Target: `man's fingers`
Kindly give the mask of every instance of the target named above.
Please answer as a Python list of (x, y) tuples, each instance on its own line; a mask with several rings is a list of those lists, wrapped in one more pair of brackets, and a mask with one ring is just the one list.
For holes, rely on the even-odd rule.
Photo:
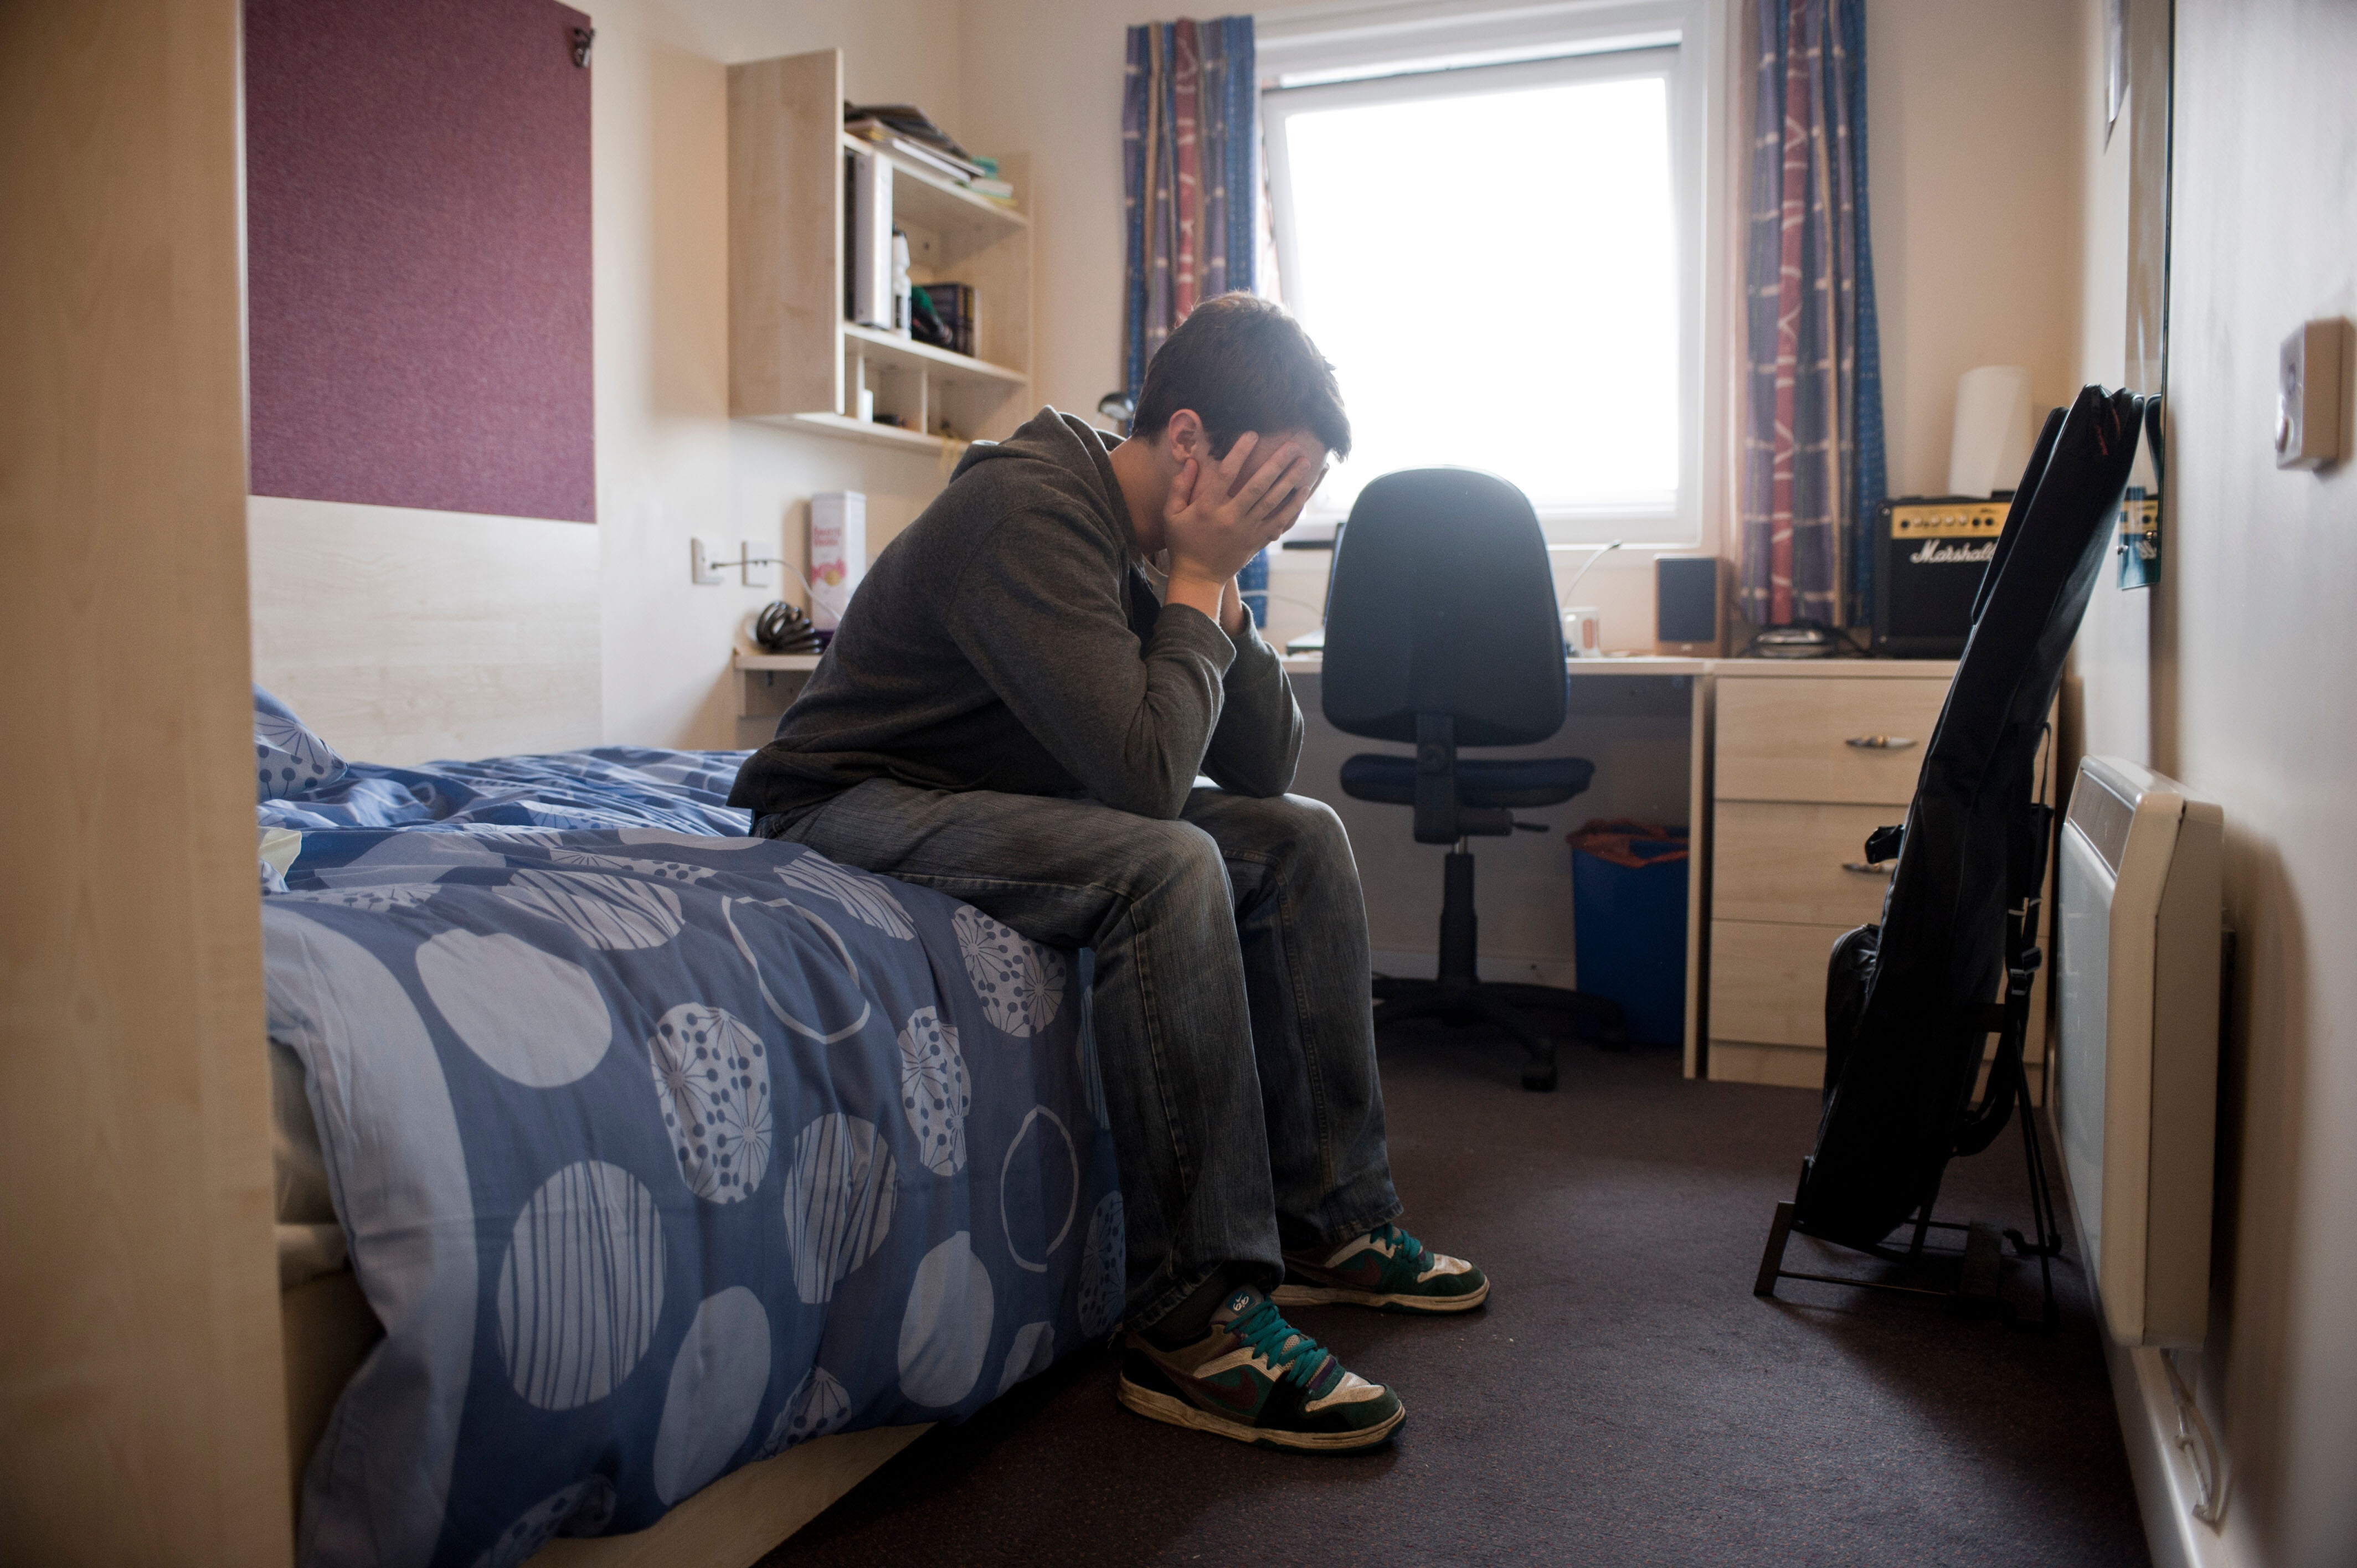
[(1299, 488), (1283, 508), (1267, 521), (1263, 529), (1266, 536), (1272, 542), (1296, 523), (1314, 491), (1315, 486)]
[(1265, 515), (1268, 509), (1281, 503), (1286, 490), (1280, 487), (1288, 483), (1297, 489), (1297, 482), (1292, 477), (1306, 456), (1296, 445), (1288, 443), (1244, 483), (1236, 497), (1240, 512), (1247, 519), (1256, 519)]
[(1200, 463), (1195, 459), (1189, 458), (1183, 463), (1173, 479), (1168, 497), (1167, 510), (1174, 511), (1182, 510), (1192, 504), (1195, 490), (1200, 476)]
[(1302, 477), (1307, 482), (1297, 484), (1275, 521), (1277, 532), (1281, 532), (1291, 528), (1303, 513), (1308, 504), (1321, 487), (1329, 470), (1322, 465), (1313, 473), (1305, 471)]
[(1309, 467), (1309, 459), (1305, 453), (1297, 468), (1295, 488), (1283, 502), (1278, 521), (1279, 530), (1290, 529), (1319, 489), (1329, 470), (1326, 466), (1320, 464), (1313, 472)]
[(1275, 451), (1269, 460), (1232, 492), (1239, 514), (1251, 518), (1258, 512), (1267, 494), (1300, 459), (1299, 449), (1289, 443)]
[(1282, 517), (1297, 510), (1306, 500), (1309, 492), (1308, 455), (1297, 453), (1281, 479), (1272, 487), (1262, 506), (1262, 515), (1265, 520)]
[(1238, 489), (1238, 478), (1260, 438), (1256, 432), (1245, 432), (1232, 446), (1229, 454), (1217, 464), (1221, 496), (1233, 496)]

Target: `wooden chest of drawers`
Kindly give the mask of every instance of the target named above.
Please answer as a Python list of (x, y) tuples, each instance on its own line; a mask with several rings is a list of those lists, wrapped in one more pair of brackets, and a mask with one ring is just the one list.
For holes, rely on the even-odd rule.
[[(1890, 868), (1866, 863), (1862, 844), (1872, 829), (1902, 821), (1953, 670), (1948, 661), (1874, 661), (1783, 666), (1718, 666), (1715, 692), (1706, 1025), (1708, 1077), (1816, 1089), (1823, 1082), (1824, 986), (1829, 950), (1842, 932), (1878, 918)], [(2042, 1061), (2042, 1027), (2033, 1023), (2029, 1054)], [(2033, 1018), (2042, 1015), (2043, 993), (2033, 1000)]]

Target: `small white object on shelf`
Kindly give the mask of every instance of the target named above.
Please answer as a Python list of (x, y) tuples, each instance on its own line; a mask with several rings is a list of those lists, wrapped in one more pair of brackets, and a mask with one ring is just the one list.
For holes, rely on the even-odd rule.
[(809, 540), (810, 585), (813, 601), (810, 608), (813, 624), (820, 629), (834, 629), (863, 577), (866, 563), (865, 536), (866, 501), (864, 492), (844, 491), (815, 494), (810, 499)]

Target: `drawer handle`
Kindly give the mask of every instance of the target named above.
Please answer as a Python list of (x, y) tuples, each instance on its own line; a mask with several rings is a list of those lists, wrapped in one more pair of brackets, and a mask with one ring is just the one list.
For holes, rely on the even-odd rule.
[(1841, 868), (1846, 872), (1865, 875), (1889, 875), (1895, 868), (1895, 862), (1873, 862), (1848, 861), (1841, 863)]
[(1912, 738), (1889, 736), (1865, 736), (1846, 738), (1846, 744), (1852, 748), (1879, 750), (1899, 750), (1911, 747), (1918, 743)]

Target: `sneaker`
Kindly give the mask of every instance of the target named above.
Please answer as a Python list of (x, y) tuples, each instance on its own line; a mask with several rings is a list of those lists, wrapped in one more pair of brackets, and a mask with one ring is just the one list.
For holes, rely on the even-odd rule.
[(1323, 1255), (1286, 1253), (1286, 1278), (1272, 1297), (1279, 1305), (1290, 1306), (1340, 1303), (1407, 1313), (1453, 1313), (1477, 1307), (1486, 1300), (1490, 1287), (1483, 1272), (1467, 1262), (1429, 1251), (1418, 1240), (1394, 1224), (1385, 1224)]
[(1405, 1418), (1398, 1396), (1344, 1369), (1331, 1353), (1287, 1324), (1273, 1302), (1249, 1287), (1237, 1291), (1216, 1314), (1205, 1337), (1177, 1348), (1157, 1345), (1149, 1335), (1134, 1329), (1127, 1337), (1118, 1390), (1120, 1402), (1140, 1414), (1175, 1425), (1209, 1432), (1261, 1446), (1338, 1453), (1366, 1448), (1386, 1442)]

